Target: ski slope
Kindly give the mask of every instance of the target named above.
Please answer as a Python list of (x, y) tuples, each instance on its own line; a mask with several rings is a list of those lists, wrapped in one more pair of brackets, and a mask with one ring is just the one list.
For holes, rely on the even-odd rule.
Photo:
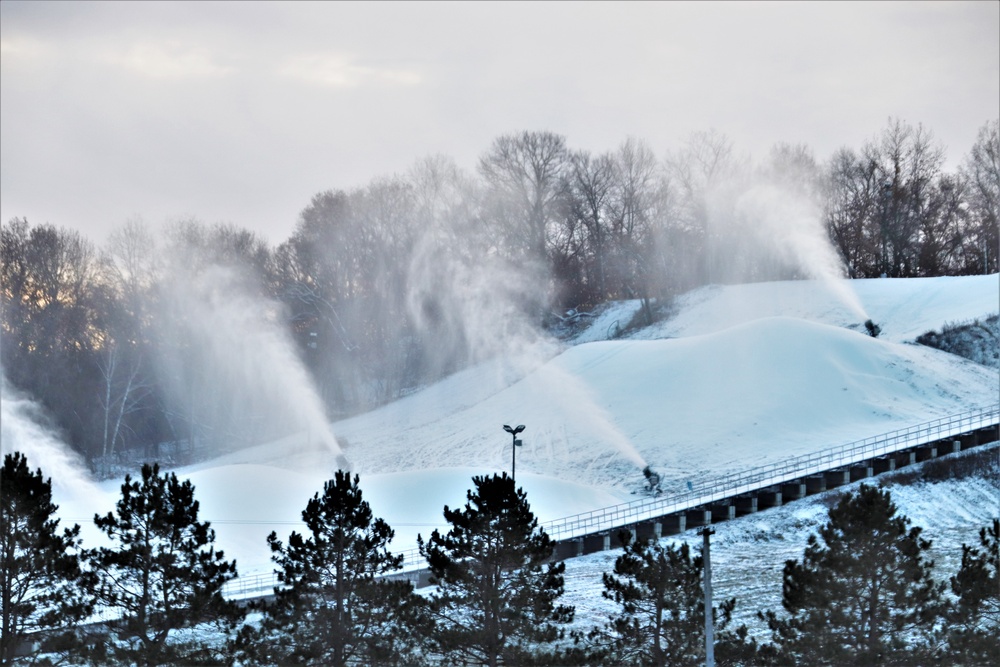
[[(1000, 280), (996, 275), (960, 278), (853, 281), (832, 289), (827, 283), (802, 281), (704, 288), (678, 298), (672, 318), (618, 340), (604, 341), (611, 317), (628, 320), (638, 304), (616, 303), (569, 345), (548, 345), (469, 369), (381, 409), (332, 425), (375, 513), (396, 529), (395, 550), (413, 548), (417, 534), (444, 527), (440, 509), (463, 504), (472, 475), (511, 470), (511, 438), (500, 426), (521, 423), (527, 425), (517, 456), (517, 479), (542, 522), (634, 499), (643, 487), (642, 467), (649, 464), (664, 477), (665, 490), (810, 452), (996, 402), (1000, 388), (998, 371), (908, 342), (917, 335), (951, 322), (983, 317), (998, 310)], [(237, 560), (241, 574), (271, 571), (266, 537), (273, 529), (283, 540), (291, 530), (301, 530), (300, 512), (334, 470), (333, 454), (315, 446), (302, 434), (176, 471), (194, 482), (203, 517), (213, 521), (218, 547)], [(120, 482), (62, 484), (54, 480), (63, 518), (82, 525), (84, 542), (92, 547), (101, 541), (89, 518), (112, 509)], [(859, 303), (886, 332), (877, 340), (863, 334), (857, 309), (841, 302), (845, 286), (856, 290)]]

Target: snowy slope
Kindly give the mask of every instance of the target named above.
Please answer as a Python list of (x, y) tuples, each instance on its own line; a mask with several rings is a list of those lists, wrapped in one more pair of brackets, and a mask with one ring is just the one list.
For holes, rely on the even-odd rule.
[[(426, 534), (441, 524), (441, 507), (462, 505), (472, 474), (510, 470), (511, 441), (500, 425), (525, 423), (524, 446), (517, 450), (517, 477), (543, 521), (629, 500), (642, 483), (641, 468), (647, 463), (666, 476), (668, 490), (693, 477), (702, 478), (822, 449), (996, 401), (1000, 388), (998, 372), (929, 348), (903, 343), (925, 330), (995, 312), (1000, 296), (998, 276), (907, 281), (880, 280), (848, 282), (887, 334), (876, 340), (857, 332), (860, 319), (827, 284), (806, 281), (709, 288), (681, 297), (675, 317), (625, 340), (583, 343), (561, 349), (551, 344), (525, 357), (502, 359), (467, 370), (384, 408), (332, 425), (374, 511), (397, 529), (396, 549), (412, 548), (417, 531)], [(218, 546), (237, 559), (242, 573), (270, 570), (265, 536), (273, 529), (283, 538), (299, 525), (300, 512), (335, 469), (332, 454), (309, 446), (306, 433), (177, 471), (194, 482), (204, 517), (213, 520)], [(55, 490), (64, 518), (80, 523), (90, 547), (100, 540), (89, 521), (94, 512), (110, 511), (121, 483), (59, 485)], [(603, 323), (598, 320), (581, 340), (596, 340)]]
[[(499, 426), (508, 422), (525, 423), (524, 447), (518, 450), (519, 468), (626, 493), (642, 481), (640, 470), (647, 463), (675, 478), (750, 466), (823, 448), (994, 402), (997, 373), (936, 350), (873, 339), (849, 330), (786, 317), (759, 319), (707, 335), (667, 340), (588, 343), (572, 347), (518, 382), (472, 406), (438, 419), (417, 400), (382, 408), (375, 419), (361, 418), (337, 425), (336, 432), (351, 441), (346, 454), (358, 471), (374, 473), (479, 463), (501, 469), (509, 466), (510, 442)], [(413, 410), (425, 418), (413, 423)]]
[(881, 339), (897, 342), (911, 341), (926, 331), (939, 328), (945, 323), (981, 318), (1000, 310), (1000, 276), (999, 275), (898, 279), (871, 279), (847, 281), (793, 281), (704, 287), (679, 297), (675, 306), (677, 315), (658, 325), (637, 333), (635, 337), (654, 338), (689, 336), (716, 331), (763, 317), (790, 316), (840, 327), (851, 327), (861, 331), (864, 320), (871, 319), (882, 327)]

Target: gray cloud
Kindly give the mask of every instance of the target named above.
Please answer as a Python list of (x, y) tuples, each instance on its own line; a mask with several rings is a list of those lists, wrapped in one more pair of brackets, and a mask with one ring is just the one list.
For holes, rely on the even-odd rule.
[(730, 136), (739, 151), (761, 157), (775, 141), (807, 143), (822, 160), (841, 145), (858, 146), (881, 129), (890, 115), (926, 125), (947, 148), (952, 167), (963, 158), (983, 122), (1000, 115), (1000, 6), (995, 3), (309, 3), (0, 3), (1, 219), (16, 216), (82, 229), (95, 239), (136, 213), (153, 222), (188, 213), (207, 221), (226, 220), (261, 231), (277, 242), (290, 232), (299, 210), (321, 189), (362, 185), (376, 175), (402, 171), (423, 155), (445, 152), (470, 168), (495, 135), (519, 129), (547, 129), (564, 133), (573, 147), (606, 151), (631, 134), (647, 140), (661, 156), (692, 132), (714, 128)]

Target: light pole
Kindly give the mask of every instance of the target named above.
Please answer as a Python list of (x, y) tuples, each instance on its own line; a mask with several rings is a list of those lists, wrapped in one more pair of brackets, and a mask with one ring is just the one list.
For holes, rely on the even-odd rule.
[(502, 426), (504, 430), (512, 435), (512, 481), (515, 480), (516, 458), (516, 447), (522, 445), (522, 441), (516, 437), (525, 429), (525, 425), (522, 424), (512, 428), (512, 427), (506, 424)]

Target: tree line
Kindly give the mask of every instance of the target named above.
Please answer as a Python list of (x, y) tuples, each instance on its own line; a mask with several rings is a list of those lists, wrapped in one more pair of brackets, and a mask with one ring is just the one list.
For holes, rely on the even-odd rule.
[(673, 295), (709, 283), (803, 278), (816, 260), (793, 242), (803, 234), (817, 234), (830, 241), (847, 275), (854, 278), (956, 275), (996, 272), (1000, 199), (1000, 124), (986, 122), (961, 166), (945, 172), (943, 149), (925, 127), (894, 119), (859, 149), (845, 148), (821, 162), (803, 145), (778, 145), (758, 164), (740, 156), (725, 135), (700, 132), (661, 159), (640, 139), (630, 138), (614, 150), (599, 154), (571, 149), (563, 136), (549, 132), (521, 132), (497, 137), (482, 155), (473, 174), (442, 155), (421, 160), (407, 174), (377, 178), (362, 188), (319, 192), (305, 206), (290, 237), (276, 246), (237, 225), (175, 220), (159, 235), (139, 220), (126, 221), (99, 249), (78, 232), (15, 218), (3, 225), (0, 246), (3, 319), (0, 358), (7, 380), (45, 406), (73, 448), (92, 462), (135, 450), (155, 459), (157, 443), (244, 445), (255, 435), (282, 436), (277, 420), (254, 414), (251, 397), (212, 389), (209, 377), (231, 373), (214, 367), (192, 325), (199, 315), (240, 294), (260, 315), (243, 329), (271, 321), (290, 337), (330, 417), (344, 416), (393, 400), (421, 385), (502, 350), (506, 340), (558, 323), (561, 313), (616, 299), (639, 299), (647, 323)]
[[(79, 525), (60, 531), (50, 483), (17, 452), (4, 458), (0, 569), (3, 616), (0, 664), (255, 665), (593, 665), (696, 666), (704, 663), (703, 558), (667, 541), (638, 541), (622, 533), (623, 552), (603, 578), (603, 596), (615, 604), (606, 622), (588, 630), (566, 630), (576, 611), (563, 603), (565, 564), (551, 561), (555, 544), (539, 526), (525, 495), (506, 474), (474, 477), (463, 508), (443, 508), (450, 529), (418, 540), (435, 588), (419, 596), (408, 579), (396, 576), (403, 560), (388, 549), (394, 531), (364, 501), (357, 476), (338, 470), (301, 512), (306, 532), (266, 538), (280, 583), (271, 600), (246, 608), (221, 597), (222, 586), (237, 575), (236, 564), (214, 548), (214, 532), (200, 519), (192, 485), (147, 464), (137, 479), (126, 476), (115, 511), (93, 517), (111, 546), (87, 550), (79, 541)], [(785, 562), (781, 610), (758, 612), (770, 631), (770, 641), (760, 643), (742, 626), (730, 629), (734, 598), (711, 609), (718, 665), (985, 665), (1000, 652), (1000, 520), (982, 528), (978, 545), (964, 545), (960, 569), (945, 583), (935, 581), (922, 530), (898, 513), (888, 490), (865, 484), (840, 498), (799, 559)]]

